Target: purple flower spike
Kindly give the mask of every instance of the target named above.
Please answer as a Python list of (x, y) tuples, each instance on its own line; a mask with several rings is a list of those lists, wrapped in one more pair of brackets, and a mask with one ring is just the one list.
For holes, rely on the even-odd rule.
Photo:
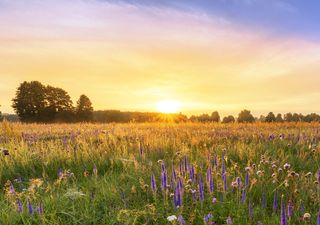
[(249, 183), (249, 173), (250, 172), (246, 171), (245, 182), (245, 186), (248, 187)]
[(204, 187), (202, 177), (199, 182), (199, 195), (200, 201), (204, 201)]
[(21, 213), (23, 212), (23, 206), (20, 199), (17, 200), (18, 212)]
[(286, 210), (285, 202), (284, 201), (282, 197), (281, 204), (281, 225), (287, 225)]
[(154, 174), (152, 174), (151, 179), (151, 187), (153, 192), (156, 193), (157, 190), (156, 181)]
[(278, 199), (277, 190), (274, 194), (273, 207), (273, 209), (275, 212), (278, 208)]
[(291, 218), (293, 214), (293, 205), (291, 200), (289, 200), (288, 205), (288, 217)]
[(225, 173), (222, 175), (223, 181), (224, 192), (228, 191), (227, 190), (227, 177)]
[(33, 213), (33, 207), (30, 199), (28, 199), (28, 212), (31, 216)]
[(320, 208), (319, 210), (317, 220), (317, 225), (320, 225)]
[(241, 179), (242, 178), (238, 177), (236, 179), (238, 190), (242, 189), (241, 188)]
[(187, 225), (186, 222), (182, 216), (183, 215), (179, 215), (177, 219), (177, 220), (180, 224), (181, 225)]
[(246, 189), (244, 189), (242, 193), (241, 202), (242, 203), (244, 203), (246, 199)]

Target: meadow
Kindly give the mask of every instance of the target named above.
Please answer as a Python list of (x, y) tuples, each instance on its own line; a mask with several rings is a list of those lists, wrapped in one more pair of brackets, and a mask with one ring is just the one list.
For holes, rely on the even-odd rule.
[(27, 124), (2, 122), (0, 128), (0, 224), (35, 224), (56, 225), (79, 224), (251, 224), (275, 225), (320, 224), (319, 212), (320, 204), (320, 127), (318, 123), (302, 123), (206, 124), (195, 123), (175, 124), (164, 123), (122, 124)]

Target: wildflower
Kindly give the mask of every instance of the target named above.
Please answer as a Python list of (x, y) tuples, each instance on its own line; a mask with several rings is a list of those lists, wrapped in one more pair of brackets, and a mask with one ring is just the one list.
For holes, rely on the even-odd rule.
[(320, 225), (320, 209), (319, 209), (317, 221), (317, 225)]
[(246, 170), (245, 183), (245, 187), (248, 187), (249, 183), (249, 174), (248, 170)]
[(287, 170), (290, 169), (291, 165), (289, 163), (285, 163), (283, 167), (286, 171)]
[(212, 203), (214, 204), (218, 201), (217, 200), (214, 196), (212, 199)]
[(193, 202), (194, 201), (196, 200), (196, 190), (194, 189), (191, 190)]
[(23, 206), (20, 199), (18, 197), (17, 201), (18, 213), (22, 213), (23, 211)]
[(209, 224), (209, 222), (213, 217), (214, 216), (210, 213), (208, 214), (204, 217), (204, 220), (205, 224)]
[(174, 215), (170, 215), (172, 216), (168, 216), (167, 219), (170, 223), (171, 222), (177, 220), (177, 217)]
[(229, 216), (228, 217), (226, 220), (226, 222), (228, 225), (233, 224), (232, 218)]
[(273, 209), (275, 212), (278, 208), (278, 199), (277, 190), (274, 194), (273, 207)]
[(189, 170), (190, 176), (190, 178), (193, 182), (194, 180), (195, 172), (194, 171), (194, 167), (192, 164), (190, 171)]
[(175, 208), (181, 207), (182, 205), (182, 201), (181, 196), (180, 187), (177, 185), (174, 196), (174, 202)]
[(237, 186), (240, 191), (241, 185), (241, 179), (242, 178), (238, 177), (236, 179)]
[(293, 207), (292, 202), (293, 201), (289, 200), (288, 205), (288, 217), (291, 218), (293, 214)]
[(177, 220), (180, 224), (181, 225), (186, 225), (186, 222), (182, 216), (183, 215), (179, 215), (177, 219)]
[(246, 199), (246, 189), (243, 189), (241, 200), (241, 203), (244, 203)]
[(199, 182), (199, 195), (200, 201), (204, 201), (204, 187), (202, 177)]
[(223, 182), (224, 192), (228, 191), (227, 190), (227, 179), (226, 174), (225, 172), (222, 176)]
[(156, 181), (154, 174), (152, 174), (151, 179), (151, 187), (153, 192), (156, 193), (157, 190)]
[(33, 207), (30, 199), (28, 197), (28, 212), (31, 216), (33, 213)]
[(281, 225), (287, 225), (286, 210), (285, 203), (283, 199), (283, 198), (282, 196), (281, 203)]
[(167, 175), (165, 170), (163, 170), (161, 178), (161, 183), (162, 185), (161, 186), (163, 190), (165, 190), (167, 186)]
[(304, 213), (303, 218), (304, 221), (310, 221), (311, 217), (311, 214), (309, 213)]

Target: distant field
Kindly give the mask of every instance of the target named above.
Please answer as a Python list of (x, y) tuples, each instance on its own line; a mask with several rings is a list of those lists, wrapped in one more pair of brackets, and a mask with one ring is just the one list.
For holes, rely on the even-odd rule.
[(272, 225), (277, 224), (319, 224), (320, 192), (320, 124), (291, 123), (269, 124), (200, 124), (196, 123), (178, 124), (76, 124), (47, 125), (0, 123), (0, 224), (40, 224), (51, 225), (82, 224), (248, 224)]

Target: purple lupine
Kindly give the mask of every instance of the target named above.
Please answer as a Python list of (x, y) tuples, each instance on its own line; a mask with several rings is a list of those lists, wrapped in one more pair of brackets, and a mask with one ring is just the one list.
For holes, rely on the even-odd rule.
[(238, 190), (242, 189), (241, 188), (241, 179), (242, 178), (238, 177), (236, 179)]
[(246, 189), (244, 188), (242, 193), (241, 202), (242, 203), (244, 203), (246, 199)]
[(266, 209), (267, 205), (266, 198), (266, 194), (264, 191), (262, 194), (262, 208), (265, 209)]
[(17, 201), (18, 213), (22, 213), (23, 211), (23, 206), (21, 201), (18, 197)]
[(214, 218), (212, 217), (214, 216), (210, 213), (206, 215), (205, 214), (204, 220), (205, 224), (209, 224), (210, 219)]
[(223, 185), (224, 191), (225, 193), (227, 190), (227, 177), (225, 172), (222, 176), (223, 181)]
[(163, 190), (166, 190), (167, 186), (167, 174), (165, 169), (162, 173), (161, 180), (161, 186)]
[(33, 213), (33, 207), (30, 199), (28, 197), (28, 212), (31, 216)]
[(180, 159), (179, 164), (179, 173), (181, 177), (183, 174), (182, 163)]
[(165, 165), (163, 161), (161, 164), (161, 169), (162, 173), (164, 173), (166, 169), (165, 170)]
[(204, 188), (202, 176), (199, 181), (199, 195), (200, 201), (204, 201)]
[(195, 174), (194, 170), (194, 166), (192, 164), (190, 171), (189, 170), (190, 176), (190, 178), (193, 182), (194, 180)]
[(222, 175), (225, 174), (226, 169), (225, 168), (224, 155), (222, 158)]
[(320, 168), (317, 173), (318, 186), (319, 184), (320, 186)]
[(317, 220), (317, 225), (320, 225), (320, 208), (318, 213)]
[(281, 204), (281, 223), (279, 224), (283, 225), (287, 225), (286, 210), (285, 202), (284, 201), (282, 197)]
[(178, 185), (177, 186), (175, 190), (174, 197), (174, 202), (175, 208), (181, 207), (182, 205), (182, 201), (180, 189)]
[(156, 193), (157, 190), (156, 181), (154, 174), (152, 174), (151, 179), (151, 186), (153, 193)]
[(288, 205), (288, 217), (291, 218), (293, 214), (293, 205), (291, 200), (289, 200)]
[(170, 185), (172, 190), (174, 190), (175, 187), (173, 177), (171, 174), (170, 179)]
[(251, 202), (249, 202), (249, 219), (252, 220), (253, 216), (253, 206)]
[(191, 191), (192, 195), (192, 200), (195, 201), (196, 201), (196, 190), (192, 189)]
[(174, 166), (173, 167), (172, 171), (173, 169), (173, 174), (175, 181), (177, 178), (176, 172)]
[(218, 163), (217, 158), (216, 156), (214, 159), (214, 168), (217, 172), (218, 167)]
[(212, 174), (210, 175), (209, 184), (209, 189), (211, 193), (214, 191), (214, 184)]
[(276, 190), (274, 194), (273, 205), (273, 209), (275, 212), (278, 208), (278, 197), (277, 192)]
[(184, 160), (184, 169), (186, 173), (188, 170), (187, 157), (185, 157)]
[(186, 222), (182, 216), (183, 215), (179, 215), (177, 219), (177, 220), (180, 224), (181, 225), (187, 225)]
[(305, 211), (304, 205), (302, 201), (300, 204), (299, 210), (301, 215), (303, 215)]
[(40, 202), (39, 207), (36, 208), (36, 211), (41, 215), (43, 215), (44, 211), (43, 210), (43, 206), (42, 202)]
[(245, 182), (245, 186), (248, 187), (249, 183), (249, 173), (247, 169), (246, 171)]

